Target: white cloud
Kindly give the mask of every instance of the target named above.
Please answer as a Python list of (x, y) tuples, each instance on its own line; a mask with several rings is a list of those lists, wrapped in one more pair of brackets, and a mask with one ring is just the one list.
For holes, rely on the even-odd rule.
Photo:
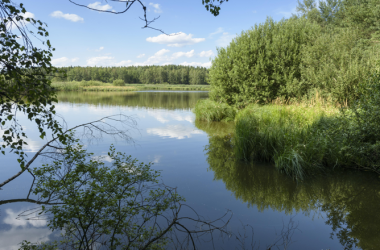
[(145, 54), (141, 54), (137, 56), (137, 58), (141, 58), (145, 56)]
[(236, 37), (236, 35), (229, 34), (228, 32), (223, 32), (223, 33), (216, 42), (217, 46), (221, 47), (225, 47), (229, 45), (231, 43), (232, 39)]
[(145, 62), (141, 63), (137, 63), (135, 64), (136, 66), (143, 65), (151, 65), (159, 63), (163, 61), (167, 61), (171, 59), (166, 55), (164, 55), (170, 51), (170, 50), (165, 49), (161, 49), (152, 56), (148, 58)]
[(121, 61), (117, 63), (115, 63), (115, 66), (129, 66), (133, 63), (132, 62), (131, 60), (124, 60), (122, 61)]
[(34, 14), (30, 12), (27, 12), (24, 14), (21, 15), (25, 18), (23, 19), (30, 18), (35, 18), (35, 15)]
[(63, 12), (59, 11), (54, 11), (54, 12), (50, 14), (52, 15), (50, 16), (58, 18), (63, 18), (70, 21), (75, 22), (83, 22), (84, 20), (83, 18), (75, 14), (64, 14)]
[(191, 138), (192, 136), (193, 135), (198, 134), (202, 134), (203, 132), (194, 128), (194, 127), (187, 126), (181, 125), (167, 125), (166, 127), (160, 128), (153, 128), (147, 129), (147, 133), (150, 134), (157, 135), (163, 137), (167, 137), (171, 138), (180, 139)]
[(66, 57), (60, 57), (62, 58), (52, 59), (52, 64), (55, 66), (62, 66), (66, 64), (68, 61), (69, 63), (69, 59)]
[(153, 117), (158, 121), (162, 123), (167, 123), (171, 121), (186, 121), (190, 123), (193, 123), (195, 119), (195, 116), (193, 115), (182, 115), (175, 111), (169, 111), (161, 112), (157, 110), (153, 111), (148, 111), (147, 114)]
[(207, 51), (203, 51), (200, 53), (199, 54), (200, 57), (210, 57), (214, 55), (213, 51), (211, 50)]
[(25, 219), (19, 216), (19, 215), (23, 213), (21, 211), (17, 212), (15, 212), (11, 209), (6, 209), (5, 212), (8, 215), (4, 218), (3, 222), (12, 226), (19, 227), (17, 226), (25, 227), (29, 225), (29, 224), (35, 227), (42, 227), (46, 226), (47, 223), (46, 220), (40, 219), (42, 220), (34, 219), (35, 220), (26, 218), (27, 219)]
[(96, 3), (92, 3), (88, 5), (88, 7), (94, 9), (103, 11), (107, 11), (112, 9), (112, 6), (111, 6), (107, 4), (103, 5), (102, 6), (100, 2), (94, 2)]
[(194, 50), (192, 50), (188, 52), (177, 52), (172, 54), (172, 58), (175, 59), (179, 58), (184, 56), (189, 58), (194, 56)]
[[(24, 18), (24, 19), (29, 18), (33, 18), (34, 20), (35, 16), (34, 14), (30, 12), (25, 12), (27, 13), (21, 14)], [(13, 22), (8, 24), (11, 25), (11, 29), (16, 29), (18, 25), (18, 27), (19, 27), (23, 24), (17, 21), (15, 21), (15, 25)], [(23, 22), (24, 25), (28, 24), (28, 22), (24, 21), (26, 22)], [(22, 37), (20, 36), (17, 38), (19, 39)]]
[(165, 49), (161, 49), (161, 50), (155, 53), (155, 56), (163, 56), (164, 54), (169, 52), (170, 50)]
[(162, 34), (155, 37), (147, 37), (146, 41), (155, 43), (164, 44), (165, 44), (170, 47), (182, 47), (188, 45), (192, 45), (201, 42), (205, 41), (205, 38), (195, 38), (191, 37), (194, 35), (190, 34), (187, 34), (182, 32), (176, 33), (178, 34), (173, 33), (169, 35)]
[(180, 63), (179, 65), (188, 66), (195, 66), (193, 67), (199, 66), (208, 68), (211, 67), (211, 62), (202, 63), (198, 62), (182, 62), (184, 63)]
[(111, 162), (109, 163), (113, 162), (113, 159), (108, 155), (101, 155), (97, 156), (93, 156), (91, 159), (94, 161), (101, 162)]
[(58, 67), (71, 66), (73, 61), (74, 62), (75, 62), (79, 60), (79, 58), (74, 58), (70, 59), (66, 57), (60, 57), (62, 58), (53, 59), (52, 62), (53, 65)]
[(162, 157), (161, 155), (155, 155), (154, 158), (153, 162), (152, 160), (153, 163), (158, 164), (159, 162)]
[(173, 64), (173, 62), (172, 61), (177, 59), (181, 57), (185, 57), (190, 58), (194, 56), (195, 55), (194, 50), (193, 50), (186, 52), (176, 52), (169, 56), (166, 54), (171, 51), (166, 49), (161, 49), (152, 56), (150, 57), (145, 61), (141, 63), (137, 63), (133, 64), (136, 66), (140, 66), (158, 64), (164, 65)]
[(87, 60), (87, 65), (90, 66), (108, 66), (112, 64), (114, 59), (114, 57), (106, 56), (103, 56), (99, 57), (93, 57)]
[(149, 5), (153, 7), (154, 8), (154, 12), (157, 13), (162, 13), (162, 11), (160, 7), (160, 4), (149, 3)]
[(220, 27), (214, 32), (209, 34), (210, 39), (211, 38), (215, 35), (221, 33), (225, 32), (224, 31), (224, 29)]
[[(46, 227), (47, 221), (43, 219), (39, 220), (29, 220), (23, 218), (19, 216), (23, 211), (17, 212), (11, 209), (5, 209), (5, 217), (2, 222), (11, 226), (11, 229), (1, 231), (0, 238), (1, 245), (0, 246), (0, 250), (15, 250), (19, 249), (21, 241), (26, 240), (33, 242), (45, 242), (50, 240), (49, 237), (53, 232)], [(37, 214), (32, 212), (31, 216), (35, 216)]]
[(100, 48), (96, 50), (98, 52), (104, 50), (104, 47), (102, 45)]
[(87, 66), (128, 66), (132, 65), (132, 61), (130, 60), (123, 60), (119, 62), (116, 61), (114, 57), (110, 56), (101, 56), (99, 57), (93, 57), (87, 60)]

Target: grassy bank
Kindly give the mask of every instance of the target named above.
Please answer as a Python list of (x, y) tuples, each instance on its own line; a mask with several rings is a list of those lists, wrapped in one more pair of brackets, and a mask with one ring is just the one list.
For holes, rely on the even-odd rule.
[(235, 117), (236, 113), (236, 110), (232, 107), (226, 104), (222, 103), (217, 103), (208, 99), (203, 99), (205, 100), (199, 100), (196, 105), (194, 111), (196, 115), (197, 120), (208, 121), (206, 122), (215, 121), (233, 121)]
[(115, 86), (110, 83), (105, 83), (98, 81), (80, 81), (82, 82), (75, 81), (70, 82), (53, 82), (52, 86), (58, 90), (56, 91), (127, 91), (150, 90), (200, 90), (209, 91), (209, 85), (180, 85), (158, 84), (127, 84), (124, 86)]
[(233, 139), (232, 139), (236, 157), (241, 160), (273, 163), (277, 169), (301, 181), (307, 175), (312, 175), (328, 169), (333, 169), (337, 167), (352, 168), (380, 173), (380, 76), (375, 75), (368, 80), (367, 84), (363, 85), (362, 96), (349, 107), (338, 107), (330, 103), (326, 103), (317, 96), (312, 100), (289, 104), (283, 103), (278, 100), (273, 103), (265, 105), (252, 104), (234, 113), (230, 107), (207, 100), (199, 101), (194, 111), (198, 120), (213, 121), (220, 121), (227, 118), (234, 119), (235, 126)]
[(344, 146), (341, 140), (331, 137), (328, 132), (333, 123), (333, 119), (339, 114), (339, 110), (333, 108), (299, 106), (293, 105), (282, 106), (276, 105), (269, 105), (265, 106), (251, 105), (239, 113), (235, 120), (235, 131), (234, 142), (236, 155), (239, 159), (274, 163), (277, 169), (298, 179), (303, 179), (305, 174), (314, 173), (326, 166), (334, 167), (337, 163), (339, 157), (338, 152), (340, 147)]

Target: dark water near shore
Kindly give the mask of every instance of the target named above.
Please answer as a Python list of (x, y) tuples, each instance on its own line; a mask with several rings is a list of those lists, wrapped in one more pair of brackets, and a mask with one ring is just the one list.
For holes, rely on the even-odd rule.
[[(122, 113), (129, 115), (137, 121), (138, 130), (130, 131), (135, 143), (129, 144), (106, 137), (102, 140), (85, 145), (88, 149), (98, 155), (105, 155), (113, 142), (117, 150), (130, 154), (141, 161), (154, 163), (153, 168), (162, 170), (161, 178), (165, 184), (177, 188), (178, 193), (186, 198), (186, 203), (206, 218), (212, 219), (223, 215), (228, 208), (234, 213), (229, 228), (235, 230), (241, 229), (242, 224), (252, 225), (255, 239), (262, 249), (277, 239), (290, 220), (294, 221), (297, 227), (291, 239), (293, 242), (288, 249), (369, 249), (380, 249), (380, 179), (372, 174), (352, 171), (337, 171), (312, 178), (302, 183), (297, 183), (275, 170), (273, 166), (258, 164), (246, 164), (235, 161), (230, 141), (231, 124), (198, 122), (191, 110), (199, 99), (208, 97), (208, 92), (194, 91), (187, 92), (175, 91), (143, 91), (124, 93), (58, 93), (59, 102), (56, 106), (57, 112), (64, 117), (69, 127), (113, 114)], [(57, 237), (58, 233), (49, 231), (45, 221), (29, 221), (18, 218), (18, 214), (27, 209), (38, 207), (38, 205), (24, 202), (0, 204), (0, 249), (18, 249), (18, 243), (25, 239), (32, 242), (45, 241)], [(25, 198), (28, 193), (32, 180), (29, 174), (23, 174), (20, 178), (0, 190), (0, 200)], [(11, 154), (1, 157), (0, 182), (18, 171), (15, 159)], [(40, 140), (31, 125), (21, 118), (20, 123), (25, 124), (26, 132), (32, 135), (29, 139), (28, 155), (32, 156), (44, 142)], [(217, 248), (232, 249), (238, 247), (237, 242), (229, 241), (222, 243), (217, 241)], [(35, 163), (35, 167), (42, 164)]]

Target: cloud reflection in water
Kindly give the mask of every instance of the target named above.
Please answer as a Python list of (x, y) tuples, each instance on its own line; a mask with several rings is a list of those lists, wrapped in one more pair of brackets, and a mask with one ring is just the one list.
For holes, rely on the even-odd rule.
[(194, 135), (198, 134), (202, 134), (205, 133), (199, 130), (193, 128), (195, 127), (185, 126), (181, 124), (177, 124), (179, 125), (168, 125), (164, 127), (158, 128), (151, 128), (147, 129), (147, 133), (150, 134), (157, 135), (161, 137), (167, 137), (171, 138), (180, 139), (191, 138), (193, 134)]

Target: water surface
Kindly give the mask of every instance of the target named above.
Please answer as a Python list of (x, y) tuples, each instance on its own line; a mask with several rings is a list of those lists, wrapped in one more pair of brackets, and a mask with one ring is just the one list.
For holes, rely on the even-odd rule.
[[(253, 227), (255, 240), (260, 243), (261, 249), (277, 239), (283, 227), (288, 225), (289, 220), (293, 220), (298, 226), (292, 237), (291, 249), (380, 249), (380, 186), (379, 178), (368, 173), (350, 171), (327, 173), (312, 178), (302, 183), (298, 183), (278, 172), (271, 165), (247, 164), (236, 161), (231, 146), (232, 124), (220, 123), (209, 123), (196, 121), (192, 110), (197, 100), (208, 97), (208, 93), (200, 91), (143, 91), (123, 93), (58, 93), (59, 102), (56, 106), (58, 113), (64, 117), (69, 127), (113, 114), (123, 113), (136, 120), (138, 129), (129, 131), (135, 143), (130, 144), (105, 137), (101, 141), (85, 144), (88, 149), (98, 155), (105, 155), (111, 143), (115, 144), (117, 150), (130, 154), (141, 161), (154, 163), (153, 168), (162, 170), (162, 180), (166, 185), (177, 187), (178, 193), (185, 197), (188, 204), (206, 218), (212, 219), (222, 215), (228, 209), (234, 213), (229, 227), (235, 231), (242, 228), (241, 224), (248, 224)], [(28, 221), (16, 218), (19, 213), (39, 205), (24, 202), (0, 204), (0, 249), (17, 249), (18, 243), (25, 239), (33, 242), (54, 239), (57, 233), (49, 231), (44, 221)], [(24, 173), (20, 178), (6, 186), (0, 192), (0, 200), (26, 198), (32, 180), (30, 175)], [(26, 131), (30, 134), (28, 152), (31, 157), (43, 143), (35, 132), (34, 127), (23, 118), (19, 121), (26, 125)], [(0, 178), (4, 179), (18, 171), (14, 156), (9, 155), (2, 156)], [(237, 246), (235, 242), (230, 241), (217, 245), (227, 250)], [(39, 166), (42, 162), (36, 162), (34, 166)]]

